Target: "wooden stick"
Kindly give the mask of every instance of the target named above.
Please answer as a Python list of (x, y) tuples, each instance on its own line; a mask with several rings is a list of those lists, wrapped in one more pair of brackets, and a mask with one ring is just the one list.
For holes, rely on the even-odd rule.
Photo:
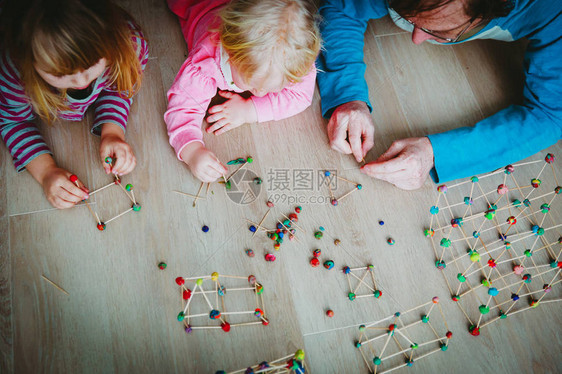
[(204, 182), (201, 182), (200, 186), (198, 190), (197, 195), (196, 195), (192, 205), (194, 208), (196, 205), (196, 203), (199, 198), (201, 192), (204, 184)]
[(243, 164), (237, 169), (226, 179), (225, 183), (229, 181), (232, 177), (248, 164), (248, 162), (246, 162)]
[(257, 227), (255, 232), (253, 233), (252, 238), (253, 238), (261, 227), (261, 225), (268, 215), (270, 213), (271, 209), (268, 209), (268, 210), (258, 225), (258, 227)]
[(106, 224), (120, 217), (133, 210), (133, 208), (129, 208), (129, 209), (106, 221), (105, 224)]
[[(188, 196), (194, 198), (195, 198), (198, 196), (191, 194), (175, 190), (172, 191), (172, 192), (183, 195)], [(206, 199), (206, 197), (201, 197), (200, 195), (199, 199)]]
[(115, 182), (113, 182), (109, 184), (96, 190), (93, 190), (95, 191), (89, 193), (90, 197), (91, 196), (96, 193), (101, 191), (115, 184), (113, 183)]
[(69, 296), (69, 293), (52, 281), (46, 277), (47, 276), (42, 275), (42, 278), (59, 290)]
[(340, 201), (344, 198), (348, 196), (354, 192), (358, 190), (357, 186), (356, 188), (355, 188), (342, 196), (336, 200)]
[(209, 189), (210, 187), (210, 183), (207, 183), (206, 192), (205, 191), (205, 196), (208, 196)]

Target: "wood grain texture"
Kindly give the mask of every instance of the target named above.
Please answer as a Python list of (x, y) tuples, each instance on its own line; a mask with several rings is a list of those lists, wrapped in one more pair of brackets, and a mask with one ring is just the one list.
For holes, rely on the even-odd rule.
[[(105, 232), (99, 232), (85, 205), (64, 211), (51, 210), (40, 189), (27, 173), (16, 175), (5, 148), (0, 152), (0, 372), (116, 372), (213, 373), (217, 370), (233, 370), (287, 355), (304, 347), (310, 373), (368, 372), (353, 343), (358, 338), (357, 326), (428, 301), (433, 296), (439, 296), (454, 335), (449, 351), (415, 363), (416, 373), (453, 372), (480, 373), (503, 372), (561, 372), (560, 305), (550, 304), (490, 326), (478, 339), (467, 334), (465, 318), (449, 297), (449, 291), (435, 267), (433, 249), (423, 233), (430, 220), (428, 209), (435, 201), (435, 186), (428, 180), (421, 190), (406, 192), (361, 174), (353, 158), (330, 150), (317, 90), (311, 106), (301, 114), (279, 122), (245, 125), (220, 136), (204, 134), (205, 143), (225, 162), (233, 158), (252, 156), (255, 161), (244, 169), (264, 179), (256, 199), (242, 204), (219, 183), (212, 184), (206, 198), (193, 207), (191, 198), (172, 193), (173, 189), (196, 194), (200, 184), (176, 158), (169, 144), (162, 115), (166, 109), (166, 92), (188, 52), (176, 19), (161, 0), (119, 1), (137, 19), (149, 41), (150, 55), (141, 91), (133, 100), (126, 139), (134, 148), (138, 163), (134, 173), (123, 178), (123, 183), (132, 183), (141, 208), (109, 223)], [(366, 159), (374, 160), (397, 138), (427, 134), (472, 124), (517, 99), (515, 77), (522, 54), (522, 45), (482, 42), (446, 47), (411, 44), (410, 37), (385, 19), (370, 22), (365, 37), (366, 78), (369, 85), (376, 131), (375, 146)], [(265, 287), (264, 298), (270, 325), (186, 334), (176, 317), (182, 305), (175, 277), (206, 275), (214, 271), (234, 275), (254, 274)], [(88, 134), (89, 117), (80, 124), (64, 123), (48, 130), (47, 138), (55, 152), (57, 161), (84, 179), (92, 190), (111, 182), (98, 161), (99, 139)], [(277, 253), (263, 232), (252, 238), (246, 219), (258, 222), (268, 210), (264, 203), (270, 198), (276, 202), (263, 226), (272, 227), (298, 205), (302, 205), (296, 241), (285, 240)], [(375, 264), (375, 277), (384, 297), (347, 300), (349, 286), (340, 269), (344, 266), (358, 267)], [(333, 207), (327, 203), (330, 191), (319, 183), (326, 168), (364, 186)], [(92, 197), (92, 206), (106, 220), (131, 206), (121, 190), (115, 186)], [(335, 269), (313, 268), (308, 264), (314, 249), (322, 249), (321, 261), (334, 260)], [(228, 308), (248, 308), (246, 298), (227, 298)], [(354, 187), (341, 180), (334, 194), (339, 197)], [(42, 273), (70, 293), (69, 297), (42, 279)], [(274, 253), (278, 259), (271, 264), (263, 260), (265, 253)], [(312, 233), (324, 226), (324, 237), (317, 241)], [(560, 156), (562, 149), (559, 143), (547, 150)], [(169, 265), (163, 272), (156, 267), (161, 260)], [(244, 255), (247, 248), (255, 250), (254, 259)], [(304, 175), (312, 177), (312, 183), (299, 183)], [(335, 312), (333, 319), (325, 316), (327, 308)], [(385, 244), (388, 237), (395, 238), (395, 246)], [(210, 227), (208, 234), (201, 231), (203, 224)], [(560, 211), (552, 211), (560, 222)], [(285, 176), (288, 184), (279, 183)]]

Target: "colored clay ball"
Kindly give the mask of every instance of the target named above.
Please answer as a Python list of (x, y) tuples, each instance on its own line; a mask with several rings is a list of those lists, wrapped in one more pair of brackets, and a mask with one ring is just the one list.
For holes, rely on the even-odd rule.
[(450, 331), (449, 330), (446, 334), (446, 338), (449, 339), (451, 339), (453, 335), (454, 334)]
[(181, 322), (185, 317), (185, 315), (183, 311), (181, 311), (177, 316), (177, 320)]
[(255, 226), (252, 225), (249, 227), (249, 231), (254, 232), (256, 232), (257, 228)]
[(500, 184), (497, 188), (497, 192), (498, 194), (503, 195), (507, 193), (508, 192), (508, 188), (507, 185), (503, 184)]
[(97, 229), (100, 231), (104, 231), (106, 227), (105, 223), (101, 222), (97, 224)]
[(252, 284), (252, 286), (256, 284), (256, 277), (253, 275), (249, 275), (248, 277), (248, 281), (251, 286)]
[(441, 343), (440, 347), (442, 351), (446, 351), (448, 349), (448, 345), (443, 343)]
[(473, 325), (472, 324), (469, 328), (469, 333), (473, 336), (478, 336), (480, 335), (480, 331), (479, 328)]
[(424, 236), (427, 237), (433, 237), (435, 233), (436, 232), (432, 229), (425, 229), (424, 232)]
[(254, 314), (257, 318), (261, 318), (262, 317), (264, 313), (262, 309), (258, 308), (256, 308), (254, 312)]
[(536, 178), (531, 180), (531, 184), (533, 188), (538, 188), (542, 182), (541, 181), (540, 179), (536, 179)]
[(511, 174), (514, 170), (514, 169), (513, 165), (507, 165), (505, 168), (505, 174)]
[(458, 302), (460, 299), (460, 295), (453, 295), (452, 298), (453, 301)]
[(158, 268), (162, 270), (166, 269), (167, 265), (165, 262), (161, 262), (158, 264)]
[(218, 280), (219, 276), (219, 273), (217, 272), (213, 272), (211, 275), (211, 279), (214, 281)]
[(461, 218), (453, 218), (451, 221), (451, 226), (454, 228), (459, 227), (463, 225), (463, 219)]
[(267, 206), (271, 208), (272, 207), (274, 207), (274, 203), (272, 201), (268, 200), (266, 204)]
[(267, 326), (269, 325), (269, 320), (266, 318), (264, 317), (260, 320), (262, 320), (262, 325)]
[(508, 218), (506, 222), (510, 224), (511, 225), (513, 225), (517, 223), (517, 219), (513, 216), (512, 216), (508, 217)]
[(495, 259), (489, 259), (487, 263), (487, 265), (491, 268), (495, 268), (497, 265), (497, 263)]
[(395, 244), (395, 240), (393, 238), (389, 238), (388, 237), (387, 242), (389, 245), (393, 245)]
[(297, 213), (301, 213), (302, 209), (302, 208), (301, 206), (297, 206), (295, 209), (296, 214)]
[(175, 280), (176, 283), (180, 286), (184, 285), (185, 281), (183, 277), (177, 277)]
[(296, 351), (294, 357), (295, 359), (300, 361), (304, 360), (305, 356), (305, 354), (303, 350), (300, 349)]
[(479, 180), (479, 178), (475, 176), (471, 177), (471, 182), (473, 183), (477, 183)]
[(550, 285), (546, 284), (544, 284), (543, 287), (544, 292), (547, 293), (551, 291), (552, 289), (552, 287)]
[(473, 205), (473, 200), (469, 197), (464, 197), (464, 203), (467, 205)]
[(73, 176), (72, 174), (69, 178), (69, 180), (73, 183), (77, 182), (78, 178), (77, 176), (73, 174)]
[(231, 181), (229, 180), (225, 182), (225, 188), (228, 190), (232, 189), (231, 188)]
[(261, 183), (263, 182), (261, 178), (257, 177), (256, 176), (253, 180), (253, 183), (257, 185), (263, 184)]
[(341, 242), (339, 239), (335, 239), (334, 241), (334, 245), (338, 246)]
[(380, 298), (382, 295), (382, 291), (378, 290), (375, 290), (373, 294), (375, 298)]
[(132, 206), (133, 211), (136, 211), (137, 212), (141, 210), (141, 205), (138, 203), (134, 203)]
[(338, 204), (338, 200), (334, 198), (335, 199), (331, 199), (331, 203), (333, 206), (337, 206)]
[(276, 251), (280, 249), (280, 245), (281, 244), (278, 243), (274, 244), (274, 250), (276, 250)]
[(322, 225), (321, 227), (320, 225), (319, 230), (323, 232), (324, 230), (325, 232), (325, 229)]
[(466, 279), (463, 275), (462, 273), (458, 273), (457, 276), (457, 278), (461, 283), (466, 281)]
[(495, 209), (490, 209), (486, 211), (484, 215), (488, 220), (492, 220), (495, 216), (496, 212)]
[(365, 331), (366, 327), (365, 325), (360, 325), (359, 327), (359, 331), (361, 332)]
[(428, 323), (429, 321), (429, 317), (427, 315), (423, 315), (421, 318), (421, 321), (424, 323)]
[(408, 359), (406, 359), (405, 363), (407, 367), (409, 367), (413, 366), (414, 360)]
[(318, 267), (320, 264), (320, 262), (318, 258), (314, 257), (310, 260), (310, 265), (313, 267)]
[(325, 171), (324, 174), (324, 176), (329, 177), (331, 174), (331, 172), (329, 171)]
[(436, 206), (432, 206), (430, 209), (430, 213), (434, 215), (438, 213), (439, 212), (439, 208)]
[(416, 343), (412, 343), (410, 346), (411, 349), (413, 350), (418, 349), (419, 345)]
[(334, 266), (334, 262), (332, 260), (329, 260), (325, 261), (323, 265), (326, 269), (331, 270)]
[(400, 317), (401, 315), (401, 313), (399, 312), (395, 312), (394, 316), (396, 317)]
[(558, 194), (562, 193), (562, 188), (561, 186), (557, 186), (554, 191), (556, 193), (554, 194)]
[(317, 239), (321, 239), (323, 237), (323, 233), (320, 231), (318, 231), (314, 233), (314, 237)]
[(219, 310), (214, 309), (210, 311), (209, 315), (210, 319), (216, 319), (220, 318), (221, 314)]
[(447, 238), (442, 238), (440, 242), (440, 246), (445, 247), (443, 248), (447, 248), (450, 247), (451, 243), (451, 240)]
[(113, 160), (112, 158), (108, 156), (108, 157), (105, 158), (105, 163), (110, 164), (112, 164)]
[(272, 262), (276, 260), (276, 259), (275, 255), (269, 253), (265, 255), (265, 260), (269, 262)]
[(383, 222), (382, 220), (378, 222), (380, 226), (383, 226), (384, 224), (384, 220)]
[(500, 310), (499, 313), (499, 317), (500, 319), (504, 319), (508, 317), (507, 316), (504, 312)]
[(525, 284), (526, 283), (531, 283), (532, 279), (531, 274), (525, 274), (522, 278)]
[(530, 302), (530, 306), (533, 308), (535, 308), (539, 305), (539, 301), (535, 300), (533, 300)]
[(524, 252), (525, 256), (527, 257), (531, 257), (532, 255), (532, 251), (530, 249), (526, 249)]
[(491, 286), (491, 282), (486, 278), (484, 278), (483, 280), (482, 278), (481, 284), (486, 287), (490, 287)]
[(230, 330), (230, 324), (227, 322), (223, 322), (221, 325), (221, 329), (226, 332), (229, 332)]
[(198, 278), (196, 281), (196, 285), (200, 287), (201, 287), (203, 283), (203, 279), (202, 278)]
[(192, 332), (192, 329), (191, 324), (190, 326), (189, 324), (185, 326), (185, 332), (188, 334)]
[(205, 225), (203, 226), (202, 227), (202, 231), (206, 233), (207, 232), (209, 231), (209, 227)]
[(514, 301), (515, 301), (519, 300), (520, 296), (514, 293), (511, 295), (511, 299)]
[(441, 185), (437, 187), (437, 191), (441, 193), (446, 193), (448, 189), (446, 185)]
[(248, 163), (252, 163), (253, 161), (253, 159), (250, 155), (248, 158), (247, 156), (246, 162)]
[(245, 252), (248, 257), (254, 257), (255, 255), (254, 251), (251, 249), (246, 249)]
[(491, 296), (497, 296), (499, 294), (499, 290), (498, 292), (497, 288), (492, 287), (488, 289), (488, 294)]
[(349, 266), (345, 266), (342, 271), (343, 271), (344, 274), (348, 274), (352, 271), (351, 270)]
[(331, 318), (332, 317), (334, 316), (334, 312), (331, 310), (327, 310), (326, 313), (327, 316)]
[(127, 184), (125, 187), (126, 191), (131, 191), (133, 188), (132, 184)]
[(321, 249), (315, 249), (313, 252), (313, 256), (315, 257), (319, 257), (321, 254)]
[(374, 265), (370, 264), (369, 264), (366, 269), (370, 271), (374, 271)]
[(352, 292), (350, 292), (349, 294), (348, 292), (348, 296), (349, 300), (351, 300), (352, 301), (356, 299), (356, 294)]
[(546, 214), (547, 213), (550, 211), (550, 205), (546, 203), (545, 203), (540, 206), (541, 212)]
[(554, 154), (548, 153), (545, 158), (545, 160), (547, 163), (551, 163), (554, 162), (555, 158)]
[(432, 298), (432, 302), (435, 304), (438, 304), (440, 300), (439, 297), (436, 296)]
[(359, 191), (360, 190), (362, 189), (362, 185), (361, 184), (357, 184), (356, 187)]
[(374, 365), (380, 365), (382, 362), (382, 360), (378, 357), (374, 357), (373, 361)]
[(360, 348), (362, 346), (361, 342), (357, 342), (359, 341), (355, 342), (355, 346), (356, 348)]
[(446, 264), (443, 260), (439, 261), (439, 260), (435, 262), (435, 266), (440, 270), (442, 270), (446, 268)]
[(224, 296), (226, 293), (226, 288), (224, 286), (220, 286), (217, 290), (217, 294), (220, 296)]
[(530, 207), (531, 205), (531, 204), (530, 200), (526, 199), (523, 200), (523, 205), (527, 206), (525, 207)]
[(473, 235), (474, 238), (478, 238), (480, 235), (481, 234), (477, 231), (473, 231), (472, 235)]
[(469, 254), (471, 262), (479, 262), (480, 258), (480, 254), (476, 251), (471, 251), (471, 253)]
[(521, 265), (517, 265), (513, 267), (513, 269), (514, 273), (518, 275), (522, 274), (523, 270), (524, 272), (524, 267)]

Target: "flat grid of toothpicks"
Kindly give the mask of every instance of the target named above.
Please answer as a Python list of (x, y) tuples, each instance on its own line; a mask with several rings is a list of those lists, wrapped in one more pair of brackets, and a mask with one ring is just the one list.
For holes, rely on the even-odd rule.
[[(449, 186), (439, 186), (437, 201), (430, 209), (432, 213), (430, 228), (425, 230), (425, 235), (431, 238), (437, 268), (442, 272), (452, 297), (468, 321), (468, 329), (471, 334), (477, 336), (483, 327), (516, 314), (538, 308), (542, 305), (561, 301), (562, 239), (561, 232), (562, 224), (555, 222), (552, 212), (560, 212), (559, 195), (562, 191), (556, 176), (555, 157), (549, 153), (544, 159), (507, 166), (502, 169)], [(531, 180), (519, 180), (517, 174), (537, 176)]]
[[(374, 272), (375, 269), (373, 265), (368, 265), (364, 267), (352, 268), (348, 266), (343, 267), (343, 272), (345, 275), (350, 289), (347, 298), (352, 301), (358, 298), (378, 298), (382, 297), (382, 291), (377, 288)], [(356, 275), (355, 273), (359, 273), (361, 275)]]
[[(452, 334), (449, 329), (438, 297), (433, 297), (431, 301), (403, 312), (399, 312), (375, 322), (364, 324), (359, 327), (360, 334), (359, 339), (355, 344), (360, 352), (361, 356), (370, 372), (379, 374), (388, 373), (401, 368), (413, 366), (415, 362), (441, 351), (447, 351)], [(435, 319), (432, 313), (436, 308), (439, 312), (439, 317)], [(433, 336), (428, 339), (428, 335)]]
[(291, 373), (298, 374), (302, 374), (306, 373), (306, 368), (304, 358), (304, 351), (299, 349), (294, 353), (269, 362), (265, 361), (247, 368), (232, 371), (227, 373), (223, 371), (217, 371), (217, 374), (233, 374), (246, 373), (250, 372), (249, 369), (252, 369), (251, 373), (258, 374), (258, 373), (279, 374), (286, 374)]
[[(197, 277), (176, 277), (176, 283), (180, 285), (180, 291), (182, 298), (182, 310), (178, 315), (178, 320), (184, 324), (185, 332), (190, 333), (195, 330), (204, 329), (221, 329), (228, 333), (231, 327), (238, 327), (254, 325), (262, 325), (266, 326), (270, 323), (267, 318), (263, 296), (263, 286), (251, 275), (247, 277), (221, 274), (215, 272), (210, 275)], [(255, 308), (248, 310), (227, 310), (225, 300), (228, 296), (234, 300), (244, 299), (240, 293), (253, 293), (256, 298), (250, 296), (246, 299), (255, 299)], [(202, 313), (194, 313), (193, 308), (196, 303), (200, 309), (207, 311)], [(241, 321), (234, 323), (230, 320), (236, 317)], [(200, 321), (211, 321), (206, 324)], [(236, 285), (231, 287), (232, 283)]]

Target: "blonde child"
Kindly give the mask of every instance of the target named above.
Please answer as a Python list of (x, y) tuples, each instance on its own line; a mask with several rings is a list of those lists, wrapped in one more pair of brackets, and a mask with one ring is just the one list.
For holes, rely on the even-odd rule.
[[(57, 119), (80, 121), (89, 107), (94, 107), (94, 121), (90, 132), (101, 136), (99, 157), (107, 173), (126, 174), (132, 171), (136, 162), (132, 148), (123, 140), (132, 97), (139, 88), (142, 74), (148, 55), (147, 45), (142, 33), (128, 14), (108, 0), (9, 0), (0, 3), (2, 20), (1, 29), (4, 42), (0, 55), (0, 133), (13, 158), (17, 171), (25, 169), (40, 183), (49, 202), (56, 208), (68, 208), (89, 196), (81, 181), (81, 189), (69, 180), (70, 172), (58, 167), (41, 135), (33, 122), (37, 115), (49, 124)], [(116, 159), (112, 169), (104, 161), (107, 156)]]
[[(187, 164), (194, 176), (204, 182), (212, 182), (227, 172), (226, 167), (203, 144), (201, 126), (210, 102), (217, 92), (227, 101), (208, 109), (207, 121), (210, 125), (205, 131), (218, 135), (246, 123), (262, 122), (286, 118), (301, 112), (309, 106), (313, 95), (316, 73), (314, 62), (320, 48), (320, 39), (313, 8), (308, 0), (168, 0), (169, 7), (180, 19), (183, 34), (188, 44), (189, 54), (168, 93), (168, 109), (164, 116), (167, 125), (170, 142), (180, 160)], [(247, 99), (239, 94), (248, 90), (252, 95)]]

